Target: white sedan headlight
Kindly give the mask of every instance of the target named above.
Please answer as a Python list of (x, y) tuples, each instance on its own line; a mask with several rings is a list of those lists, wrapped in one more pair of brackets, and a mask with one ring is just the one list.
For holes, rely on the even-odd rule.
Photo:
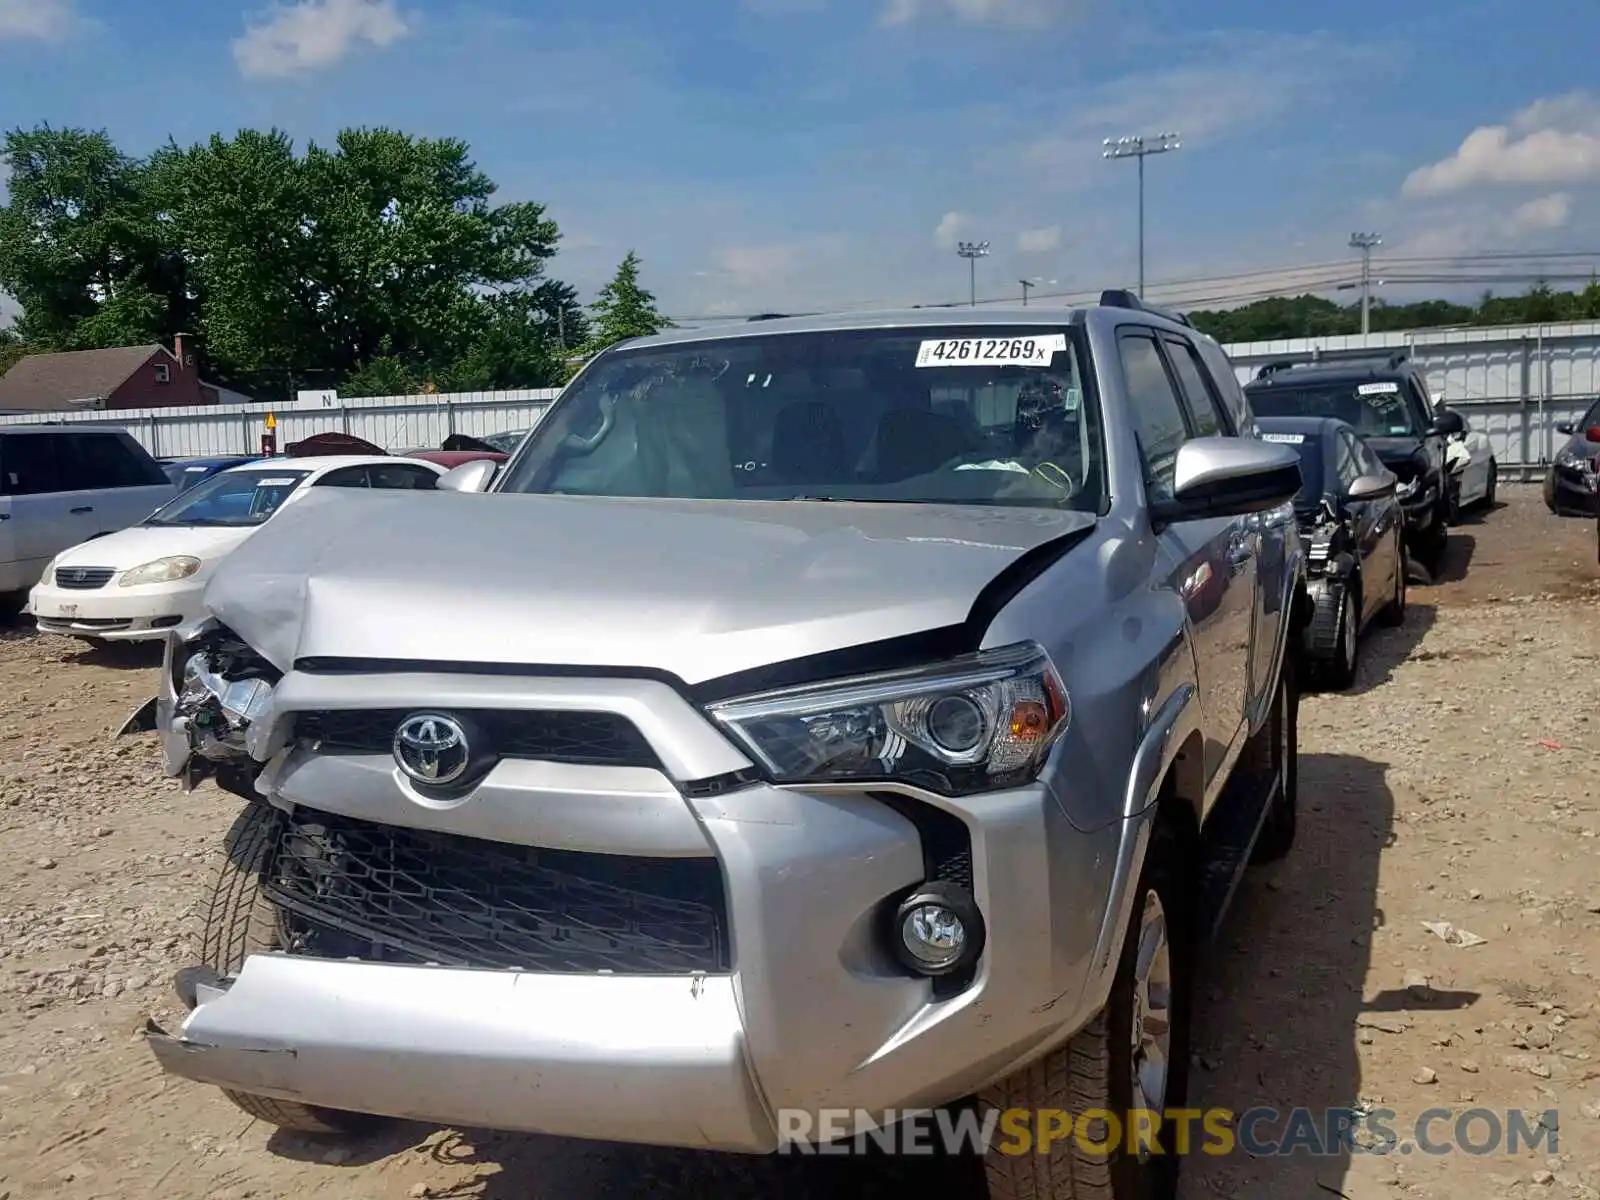
[(154, 560), (134, 567), (123, 573), (118, 584), (124, 587), (177, 582), (197, 574), (201, 566), (201, 561), (191, 556), (170, 556)]

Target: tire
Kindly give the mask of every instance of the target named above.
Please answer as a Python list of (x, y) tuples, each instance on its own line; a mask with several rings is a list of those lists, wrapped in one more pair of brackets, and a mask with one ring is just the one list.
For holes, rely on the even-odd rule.
[(1480, 503), (1481, 509), (1486, 512), (1495, 508), (1497, 492), (1497, 463), (1492, 457), (1489, 463), (1486, 491), (1484, 496)]
[[(1128, 1114), (1141, 1109), (1172, 1110), (1188, 1104), (1190, 997), (1195, 942), (1189, 918), (1194, 906), (1185, 842), (1174, 827), (1159, 818), (1136, 891), (1137, 898), (1105, 1010), (1066, 1044), (980, 1095), (980, 1106), (1001, 1111), (1023, 1109), (1036, 1122), (1041, 1111), (1062, 1110), (1076, 1118), (1094, 1108), (1117, 1114), (1120, 1130), (1093, 1122), (1082, 1140), (1077, 1135), (1056, 1139), (1046, 1151), (1009, 1154), (991, 1150), (984, 1156), (988, 1200), (1173, 1200), (1180, 1164), (1172, 1126), (1159, 1130), (1160, 1150), (1144, 1157), (1129, 1152)], [(1167, 1013), (1165, 1082), (1160, 1097), (1136, 1091), (1133, 1034), (1137, 1027), (1153, 1028), (1159, 1042), (1160, 1021), (1144, 1022), (1136, 1018), (1135, 996), (1146, 995), (1158, 1002), (1139, 1011), (1159, 1011), (1160, 987), (1136, 988), (1141, 957), (1158, 966), (1162, 958), (1140, 952), (1158, 942), (1158, 932), (1164, 932)], [(1095, 1150), (1093, 1143), (1105, 1144), (1116, 1135), (1116, 1148)]]
[(1397, 537), (1397, 577), (1393, 596), (1377, 616), (1379, 621), (1384, 627), (1397, 628), (1404, 624), (1407, 606), (1407, 576), (1409, 569), (1409, 555), (1404, 543), (1403, 537)]
[(1415, 549), (1415, 557), (1427, 571), (1430, 577), (1437, 577), (1443, 559), (1448, 537), (1448, 529), (1443, 513), (1436, 513), (1434, 522), (1427, 531), (1418, 537)]
[(1278, 861), (1286, 857), (1293, 847), (1297, 830), (1298, 792), (1298, 716), (1300, 693), (1296, 664), (1292, 656), (1286, 655), (1271, 715), (1266, 727), (1255, 736), (1247, 749), (1245, 767), (1256, 771), (1263, 778), (1280, 780), (1277, 794), (1273, 797), (1252, 851), (1251, 863), (1257, 865)]
[(1308, 658), (1314, 682), (1321, 690), (1344, 691), (1355, 681), (1359, 652), (1360, 578), (1353, 575), (1346, 584), (1326, 591), (1318, 598), (1307, 634)]
[[(280, 913), (261, 893), (260, 880), (270, 862), (283, 826), (279, 812), (262, 803), (249, 803), (235, 820), (224, 840), (224, 852), (215, 869), (211, 894), (202, 909), (200, 939), (202, 965), (227, 978), (236, 975), (249, 955), (282, 949), (284, 942)], [(364, 1132), (380, 1122), (381, 1118), (222, 1089), (227, 1098), (252, 1117), (282, 1128), (303, 1133), (325, 1135)]]

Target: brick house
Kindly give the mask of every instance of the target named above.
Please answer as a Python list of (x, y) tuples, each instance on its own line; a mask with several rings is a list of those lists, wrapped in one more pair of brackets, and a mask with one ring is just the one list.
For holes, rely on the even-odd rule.
[(0, 413), (12, 413), (159, 408), (248, 401), (248, 397), (225, 391), (200, 379), (193, 350), (186, 348), (184, 335), (176, 336), (174, 351), (159, 344), (68, 352), (32, 354), (20, 359), (0, 380)]

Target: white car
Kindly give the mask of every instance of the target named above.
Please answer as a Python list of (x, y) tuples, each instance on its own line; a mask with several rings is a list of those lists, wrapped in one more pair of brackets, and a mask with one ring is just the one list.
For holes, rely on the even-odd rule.
[(1447, 464), (1453, 480), (1454, 501), (1452, 508), (1455, 513), (1478, 507), (1492, 508), (1497, 488), (1497, 465), (1492, 444), (1487, 435), (1469, 424), (1464, 432), (1450, 437), (1447, 451)]
[(433, 490), (446, 469), (427, 461), (363, 455), (262, 459), (220, 472), (159, 508), (141, 524), (81, 543), (57, 555), (29, 596), (28, 609), (41, 631), (94, 640), (134, 641), (166, 637), (166, 630), (203, 614), (202, 595), (216, 564), (283, 508), (313, 487), (368, 487)]

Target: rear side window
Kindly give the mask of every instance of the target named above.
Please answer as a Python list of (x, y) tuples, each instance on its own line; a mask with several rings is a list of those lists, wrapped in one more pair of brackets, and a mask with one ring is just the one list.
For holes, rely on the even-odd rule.
[(369, 484), (367, 469), (363, 464), (329, 472), (310, 486), (323, 487), (367, 488)]
[(0, 435), (0, 494), (19, 496), (55, 493), (64, 490), (59, 450), (62, 437), (54, 434), (34, 435)]
[(437, 490), (437, 475), (425, 468), (406, 464), (376, 465), (369, 468), (370, 486), (374, 488), (422, 490)]
[(165, 473), (134, 444), (114, 433), (74, 433), (63, 436), (64, 450), (62, 469), (66, 490), (94, 490), (112, 488), (155, 486), (169, 483)]
[(1195, 424), (1195, 436), (1208, 437), (1233, 434), (1233, 423), (1223, 411), (1194, 346), (1185, 339), (1165, 334), (1162, 339), (1184, 399)]

